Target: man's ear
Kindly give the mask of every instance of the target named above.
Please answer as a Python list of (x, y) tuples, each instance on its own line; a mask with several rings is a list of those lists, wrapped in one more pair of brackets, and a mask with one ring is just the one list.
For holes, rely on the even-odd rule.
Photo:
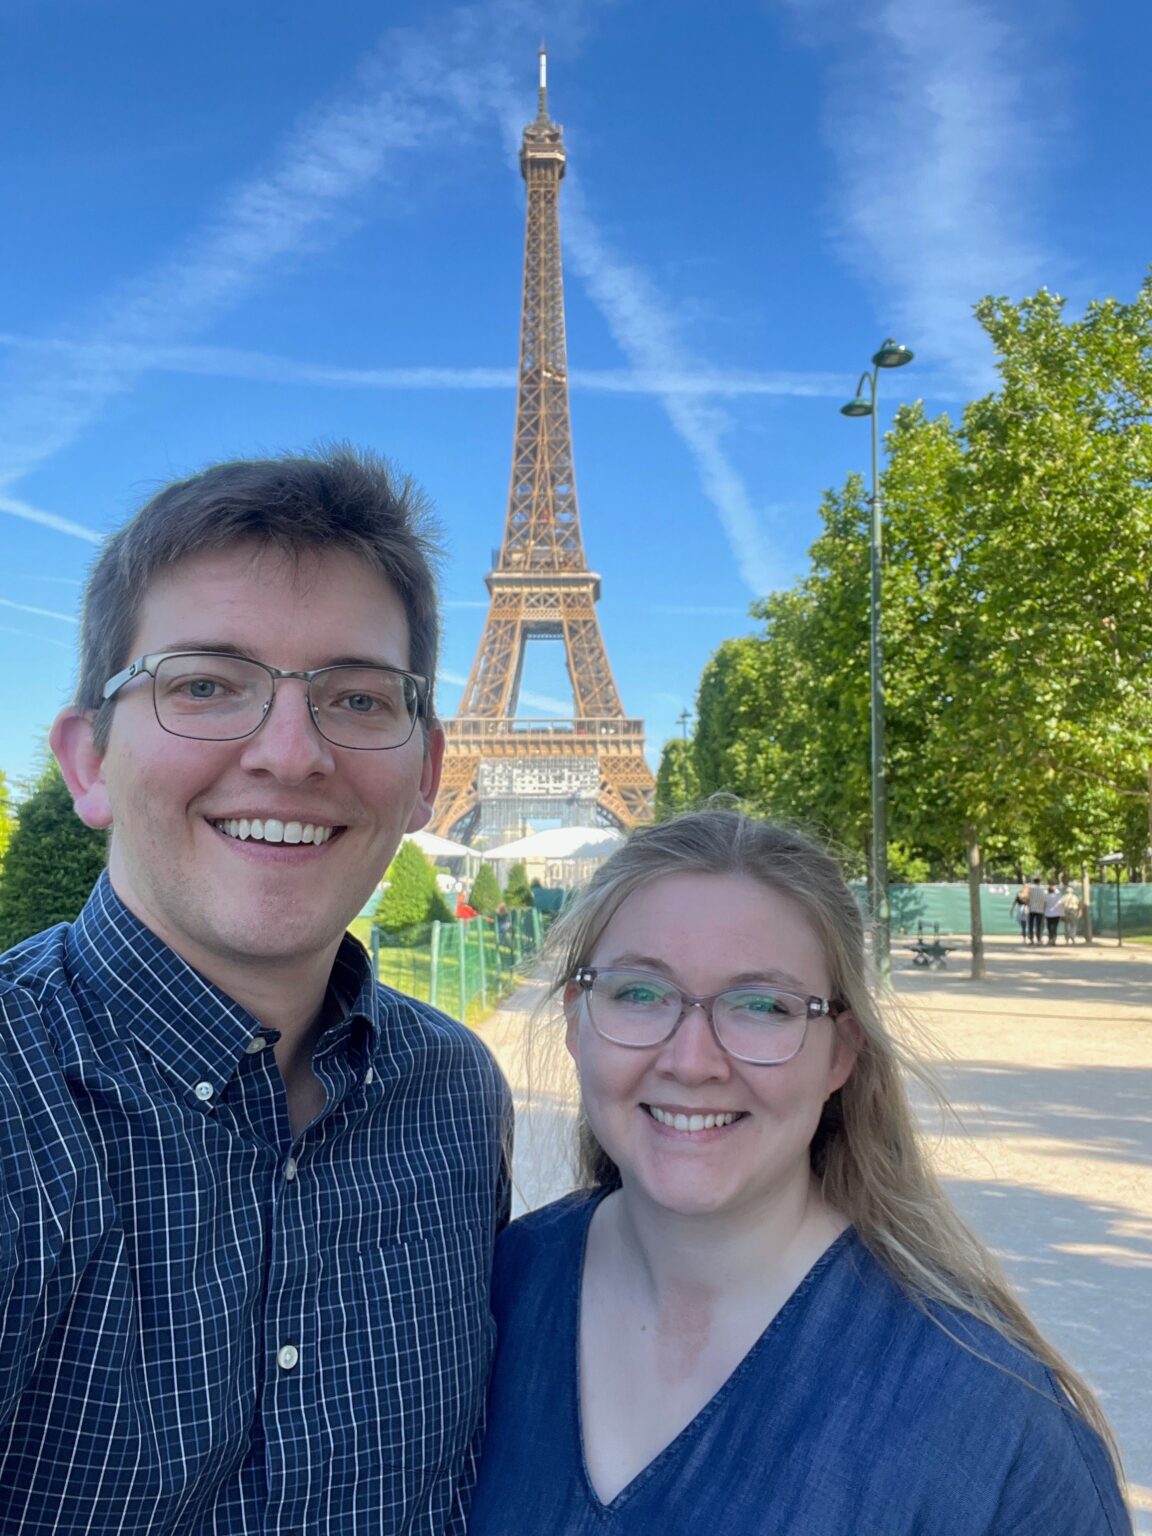
[(49, 734), (49, 742), (72, 796), (76, 813), (91, 828), (105, 828), (111, 826), (113, 819), (103, 772), (103, 756), (96, 747), (92, 730), (94, 711), (85, 711), (70, 705), (58, 714)]
[(445, 737), (443, 728), (438, 722), (429, 729), (426, 737), (419, 789), (419, 797), (411, 813), (405, 831), (409, 833), (422, 830), (429, 822), (440, 783), (445, 749)]

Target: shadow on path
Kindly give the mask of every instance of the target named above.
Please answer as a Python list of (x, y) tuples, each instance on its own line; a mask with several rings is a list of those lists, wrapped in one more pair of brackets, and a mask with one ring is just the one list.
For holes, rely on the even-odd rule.
[(933, 1064), (961, 1124), (940, 1117), (922, 1094), (917, 1093), (917, 1107), (930, 1133), (948, 1138), (958, 1136), (1037, 1139), (1045, 1142), (1045, 1155), (1091, 1158), (1152, 1167), (1152, 1068), (1097, 1066), (1050, 1067), (989, 1061), (952, 1061)]
[[(965, 1218), (998, 1253), (1033, 1318), (1053, 1344), (1075, 1362), (1099, 1392), (1122, 1449), (1130, 1482), (1147, 1491), (1152, 1489), (1152, 1410), (1147, 1385), (1152, 1371), (1152, 1218), (1137, 1219), (1123, 1206), (1071, 1197), (1028, 1186), (966, 1179), (946, 1179), (946, 1186)], [(1152, 1531), (1152, 1499), (1138, 1518), (1137, 1530)]]

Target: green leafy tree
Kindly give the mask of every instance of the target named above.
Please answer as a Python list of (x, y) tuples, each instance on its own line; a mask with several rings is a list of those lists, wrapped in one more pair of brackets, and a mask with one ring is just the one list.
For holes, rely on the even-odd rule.
[(503, 898), (492, 865), (484, 861), (480, 866), (469, 896), (469, 904), (479, 913), (485, 916), (492, 916)]
[(699, 797), (699, 785), (696, 772), (693, 743), (681, 738), (673, 738), (665, 743), (656, 779), (655, 804), (655, 820), (663, 820), (694, 805)]
[[(1152, 277), (1131, 305), (1110, 299), (1069, 320), (1062, 299), (1044, 291), (1020, 303), (985, 298), (975, 311), (995, 350), (1001, 379), (996, 390), (966, 407), (956, 423), (912, 407), (898, 412), (886, 445), (883, 594), (890, 851), (893, 873), (929, 870), (949, 877), (967, 868), (973, 893), (974, 969), (982, 966), (976, 887), (983, 867), (1079, 869), (1106, 847), (1125, 847), (1137, 867), (1152, 836)], [(721, 646), (701, 677), (694, 754), (702, 795), (726, 789), (755, 806), (814, 825), (850, 851), (866, 852), (869, 830), (868, 509), (859, 480), (825, 496), (809, 571), (790, 591), (773, 594), (753, 608), (763, 630)]]
[(5, 856), (13, 828), (13, 820), (9, 790), (5, 773), (0, 769), (0, 871), (2, 871)]
[(529, 908), (533, 905), (531, 892), (524, 862), (516, 862), (510, 869), (505, 889), (504, 900), (509, 907), (518, 908)]
[(866, 510), (861, 482), (854, 476), (840, 493), (827, 492), (821, 507), (822, 531), (813, 547), (811, 571), (793, 590), (772, 595), (752, 607), (753, 615), (764, 623), (760, 634), (724, 642), (705, 669), (698, 694), (694, 757), (701, 796), (727, 791), (762, 811), (804, 823), (850, 851), (864, 852), (869, 803)]
[(414, 842), (403, 841), (386, 874), (387, 886), (382, 894), (374, 915), (374, 921), (385, 932), (400, 936), (431, 920), (436, 899), (440, 895), (433, 866)]
[(105, 863), (107, 842), (105, 832), (88, 828), (75, 814), (70, 793), (54, 760), (43, 770), (30, 796), (21, 804), (9, 842), (0, 883), (0, 950), (57, 923), (71, 921), (78, 915)]

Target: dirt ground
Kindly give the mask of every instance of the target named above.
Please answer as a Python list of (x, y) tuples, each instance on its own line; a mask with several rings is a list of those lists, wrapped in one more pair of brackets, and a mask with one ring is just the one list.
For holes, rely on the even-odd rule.
[[(930, 1034), (919, 1053), (936, 1068), (961, 1123), (941, 1118), (923, 1093), (916, 1098), (936, 1149), (938, 1167), (960, 1209), (999, 1254), (1038, 1324), (1099, 1392), (1124, 1451), (1138, 1534), (1152, 1536), (1152, 948), (1106, 940), (1091, 946), (1029, 947), (1014, 939), (993, 939), (988, 948), (988, 979), (971, 982), (966, 954), (953, 954), (945, 970), (920, 970), (898, 943), (894, 951), (894, 985), (902, 1003)], [(518, 1209), (533, 1207), (565, 1191), (574, 1089), (562, 1055), (531, 1063), (532, 1089), (523, 1045), (526, 1019), (542, 995), (540, 982), (529, 982), (480, 1029), (510, 1078), (518, 1103), (516, 1172)]]

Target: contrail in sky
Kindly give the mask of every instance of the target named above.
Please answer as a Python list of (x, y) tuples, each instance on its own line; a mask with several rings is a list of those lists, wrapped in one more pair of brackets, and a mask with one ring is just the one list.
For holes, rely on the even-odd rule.
[[(518, 381), (515, 367), (457, 367), (429, 366), (355, 367), (303, 361), (281, 355), (218, 347), (190, 345), (144, 347), (115, 344), (110, 346), (0, 333), (0, 345), (34, 354), (66, 356), (83, 365), (101, 364), (108, 367), (233, 378), (283, 385), (390, 390), (515, 390)], [(732, 398), (751, 396), (778, 396), (841, 399), (845, 388), (843, 374), (781, 370), (763, 371), (716, 368), (701, 364), (689, 366), (683, 358), (678, 366), (664, 368), (570, 369), (569, 382), (574, 390), (616, 394)]]
[(0, 607), (32, 615), (61, 621), (71, 625), (75, 625), (79, 622), (75, 615), (24, 604), (6, 599), (0, 597)]
[(19, 499), (0, 495), (0, 510), (21, 519), (94, 544), (99, 544), (102, 538), (101, 534), (89, 528), (53, 513), (34, 507)]
[[(86, 344), (87, 357), (19, 359), (0, 381), (0, 489), (9, 486), (70, 443), (94, 420), (109, 399), (134, 385), (145, 370), (147, 350), (181, 343), (237, 304), (271, 270), (296, 255), (306, 244), (347, 231), (350, 209), (413, 151), (442, 142), (448, 126), (459, 133), (483, 120), (494, 91), (510, 88), (506, 61), (524, 34), (538, 36), (543, 9), (529, 0), (489, 0), (436, 18), (435, 29), (390, 32), (364, 67), (357, 88), (314, 112), (295, 132), (264, 172), (237, 186), (199, 230), (190, 232), (176, 256), (106, 297), (71, 339)], [(576, 19), (552, 19), (552, 32), (574, 25), (590, 3), (572, 5)]]
[[(497, 114), (507, 133), (514, 116), (517, 141), (526, 110), (505, 62), (529, 26), (537, 35), (543, 8), (516, 0), (490, 0), (437, 18), (435, 29), (392, 33), (365, 69), (358, 89), (318, 110), (293, 136), (265, 172), (236, 187), (215, 216), (183, 242), (180, 254), (105, 299), (90, 322), (70, 338), (72, 353), (18, 352), (0, 393), (0, 492), (78, 437), (113, 396), (135, 385), (157, 352), (179, 347), (251, 291), (267, 272), (319, 238), (347, 227), (349, 212), (393, 167), (429, 144), (441, 144), (449, 121), (455, 130), (482, 126)], [(774, 586), (777, 577), (763, 521), (724, 443), (730, 421), (711, 396), (737, 391), (713, 388), (698, 393), (683, 382), (711, 372), (690, 355), (673, 326), (670, 307), (644, 274), (610, 249), (570, 183), (562, 222), (571, 265), (585, 282), (643, 388), (657, 394), (723, 524), (744, 580), (755, 594)], [(7, 497), (0, 508), (76, 536), (95, 539), (91, 531)], [(575, 5), (562, 23), (549, 18), (552, 38), (561, 24), (578, 26), (589, 7)]]

